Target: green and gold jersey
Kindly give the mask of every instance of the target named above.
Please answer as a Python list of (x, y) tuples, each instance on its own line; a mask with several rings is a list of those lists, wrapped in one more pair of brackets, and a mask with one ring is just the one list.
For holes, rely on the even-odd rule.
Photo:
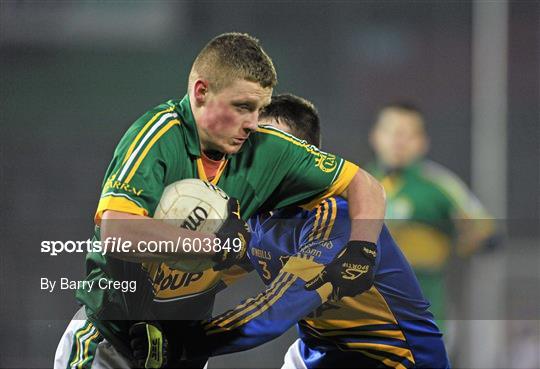
[[(99, 239), (99, 225), (103, 211), (112, 210), (152, 217), (165, 186), (179, 180), (189, 178), (207, 179), (202, 162), (200, 145), (195, 121), (191, 111), (189, 99), (187, 95), (181, 100), (171, 100), (147, 112), (130, 127), (118, 145), (106, 173), (95, 218), (96, 226), (95, 239)], [(251, 135), (237, 154), (228, 156), (211, 182), (240, 201), (242, 218), (246, 219), (258, 211), (264, 211), (300, 203), (309, 209), (328, 197), (339, 194), (344, 191), (358, 170), (357, 166), (337, 156), (319, 150), (315, 147), (277, 129), (266, 126)], [(215, 292), (221, 280), (235, 274), (231, 271), (219, 272), (210, 269), (200, 273), (186, 273), (172, 269), (161, 263), (149, 263), (141, 264), (124, 262), (99, 253), (87, 253), (87, 280), (127, 280), (140, 272), (141, 266), (149, 271), (155, 294), (153, 305), (156, 315), (163, 319), (182, 319), (182, 309), (193, 308), (200, 316), (190, 316), (183, 319), (204, 318), (209, 314)], [(79, 301), (84, 304), (88, 315), (103, 335), (117, 347), (126, 341), (127, 323), (110, 319), (129, 319), (133, 307), (126, 295), (117, 290), (101, 289), (86, 290), (80, 289), (76, 295)]]
[(384, 172), (381, 166), (374, 165), (368, 166), (368, 170), (383, 184), (387, 194), (387, 208), (386, 215), (387, 223), (394, 237), (409, 261), (416, 271), (437, 272), (442, 270), (446, 264), (451, 252), (451, 248), (456, 236), (456, 228), (461, 220), (465, 220), (469, 223), (477, 222), (476, 226), (491, 226), (491, 222), (485, 221), (490, 217), (477, 199), (457, 176), (440, 165), (428, 160), (422, 160), (402, 170), (388, 174)]

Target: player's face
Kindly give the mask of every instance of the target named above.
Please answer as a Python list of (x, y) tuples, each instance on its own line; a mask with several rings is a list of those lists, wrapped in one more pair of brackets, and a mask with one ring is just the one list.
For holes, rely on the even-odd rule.
[(425, 154), (427, 150), (427, 138), (424, 131), (421, 119), (417, 114), (390, 109), (385, 111), (381, 114), (373, 132), (371, 139), (371, 143), (377, 157), (384, 164), (393, 168), (401, 168), (410, 164)]
[(257, 83), (244, 80), (236, 80), (226, 87), (215, 93), (211, 91), (207, 92), (204, 103), (201, 109), (201, 113), (197, 120), (199, 128), (200, 137), (203, 150), (216, 150), (228, 154), (235, 154), (253, 131), (257, 130), (258, 123), (258, 116), (263, 107), (269, 104), (272, 92), (272, 88), (263, 88)]

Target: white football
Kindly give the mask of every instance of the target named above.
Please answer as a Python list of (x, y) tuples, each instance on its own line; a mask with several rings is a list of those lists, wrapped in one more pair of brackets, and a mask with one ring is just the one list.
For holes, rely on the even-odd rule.
[[(227, 208), (227, 201), (229, 197), (225, 192), (213, 184), (197, 179), (185, 179), (172, 183), (165, 188), (159, 203), (154, 214), (154, 219), (160, 219), (172, 225), (202, 232), (209, 233), (215, 233), (221, 226), (228, 215)], [(166, 261), (165, 263), (171, 268), (188, 272), (197, 272), (212, 268), (216, 264), (209, 259), (190, 259), (186, 258), (182, 260)], [(197, 248), (202, 245), (194, 242), (192, 246)]]

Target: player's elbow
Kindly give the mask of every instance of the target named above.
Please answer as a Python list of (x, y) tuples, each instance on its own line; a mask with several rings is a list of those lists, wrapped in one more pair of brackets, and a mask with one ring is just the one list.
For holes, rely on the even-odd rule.
[(386, 192), (384, 188), (380, 182), (375, 179), (375, 178), (371, 177), (374, 182), (374, 196), (376, 196), (380, 205), (381, 215), (381, 217), (384, 217), (385, 212), (386, 208)]
[(361, 170), (357, 173), (358, 179), (358, 184), (361, 188), (363, 201), (368, 202), (374, 219), (383, 219), (385, 214), (386, 206), (386, 193), (381, 183), (368, 173), (365, 171)]

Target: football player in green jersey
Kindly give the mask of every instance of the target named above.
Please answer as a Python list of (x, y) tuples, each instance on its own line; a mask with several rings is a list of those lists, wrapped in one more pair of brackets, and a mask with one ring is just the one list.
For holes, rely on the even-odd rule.
[(385, 106), (380, 112), (370, 138), (377, 160), (368, 166), (368, 170), (382, 182), (388, 197), (386, 215), (387, 223), (396, 241), (413, 267), (425, 295), (432, 304), (431, 310), (442, 328), (445, 317), (445, 269), (454, 244), (458, 254), (464, 256), (474, 252), (494, 233), (493, 221), (478, 200), (458, 177), (447, 169), (425, 158), (428, 151), (429, 142), (422, 113), (413, 105), (406, 103), (398, 103)]
[[(105, 254), (95, 252), (87, 253), (87, 281), (137, 281), (137, 292), (125, 293), (112, 289), (78, 290), (76, 296), (83, 306), (69, 325), (58, 347), (55, 359), (55, 368), (88, 368), (133, 367), (128, 331), (141, 320), (153, 344), (143, 365), (148, 368), (164, 366), (168, 332), (179, 332), (194, 320), (210, 317), (215, 293), (242, 271), (234, 263), (244, 254), (221, 251), (204, 255), (213, 259), (215, 267), (199, 273), (189, 273), (169, 268), (163, 261), (185, 257), (181, 250), (164, 250), (157, 252), (137, 249), (136, 244), (142, 240), (169, 241), (190, 238), (209, 238), (222, 243), (243, 233), (243, 221), (258, 211), (270, 210), (296, 204), (311, 208), (330, 196), (339, 195), (348, 200), (350, 216), (354, 221), (347, 253), (356, 264), (370, 261), (363, 260), (359, 245), (376, 242), (382, 223), (385, 208), (384, 191), (377, 181), (354, 164), (271, 127), (258, 128), (258, 114), (269, 101), (277, 80), (272, 61), (252, 36), (236, 33), (228, 33), (216, 37), (207, 44), (195, 59), (189, 76), (187, 96), (179, 100), (171, 100), (143, 114), (127, 131), (118, 144), (104, 178), (101, 196), (95, 216), (95, 240), (114, 239), (132, 242), (131, 248)], [(219, 186), (230, 196), (239, 200), (239, 211), (231, 212), (223, 227), (214, 236), (176, 228), (151, 218), (165, 186), (185, 178), (200, 178)], [(367, 283), (372, 283), (370, 275), (360, 276)], [(203, 362), (185, 364), (190, 367), (203, 366)]]

